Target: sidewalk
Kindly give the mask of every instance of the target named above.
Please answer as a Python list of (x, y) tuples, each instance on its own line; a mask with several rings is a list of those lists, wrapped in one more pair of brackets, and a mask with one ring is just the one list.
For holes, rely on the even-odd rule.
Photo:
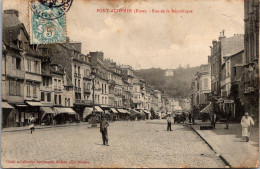
[[(47, 126), (35, 125), (34, 128), (37, 129), (55, 128), (58, 127), (67, 127), (81, 125), (89, 125), (89, 123), (87, 122), (82, 122), (80, 123), (73, 123), (65, 124), (51, 125)], [(4, 128), (3, 127), (2, 132), (13, 132), (20, 131), (29, 130), (29, 126), (27, 125), (28, 126), (16, 127), (10, 127)]]
[(203, 123), (198, 121), (196, 125), (188, 125), (199, 135), (211, 146), (214, 151), (218, 154), (233, 168), (252, 168), (259, 167), (259, 127), (253, 127), (251, 131), (250, 142), (245, 142), (241, 135), (241, 124), (230, 124), (228, 129), (224, 129), (226, 124), (216, 124), (216, 129), (212, 130), (199, 130), (201, 125), (211, 124), (209, 123)]

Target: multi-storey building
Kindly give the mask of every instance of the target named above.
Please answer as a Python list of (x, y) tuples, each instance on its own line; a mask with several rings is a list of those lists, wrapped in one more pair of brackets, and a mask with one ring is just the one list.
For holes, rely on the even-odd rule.
[(226, 38), (226, 36), (224, 34), (224, 29), (221, 33), (220, 31), (219, 41), (215, 40), (212, 41), (212, 46), (210, 46), (211, 50), (211, 54), (212, 55), (208, 56), (208, 61), (210, 65), (211, 71), (211, 88), (212, 92), (211, 95), (213, 98), (217, 98), (220, 97), (221, 93), (220, 89), (221, 73), (221, 66), (222, 62), (221, 57), (221, 40)]
[(131, 108), (132, 99), (133, 83), (133, 79), (134, 75), (133, 74), (133, 70), (131, 66), (127, 65), (120, 65), (121, 71), (122, 69), (123, 79), (124, 86), (123, 89), (123, 107), (125, 108), (129, 108), (127, 109)]
[(244, 73), (244, 77), (242, 81), (244, 84), (245, 110), (246, 111), (250, 113), (250, 114), (254, 119), (254, 120), (258, 121), (259, 117), (259, 0), (245, 0), (244, 3), (244, 23), (245, 27), (244, 44), (244, 69), (245, 69)]
[[(92, 90), (90, 90), (92, 84), (91, 81), (90, 70), (91, 72), (91, 65), (89, 60), (89, 56), (85, 55), (81, 53), (81, 43), (75, 42), (71, 42), (68, 37), (65, 44), (58, 44), (40, 45), (39, 48), (50, 57), (51, 63), (55, 63), (60, 65), (62, 70), (63, 70), (63, 74), (66, 73), (66, 76), (62, 75), (57, 79), (57, 85), (59, 84), (59, 80), (63, 79), (62, 80), (64, 84), (66, 79), (66, 84), (62, 91), (65, 91), (65, 95), (61, 93), (60, 94), (56, 93), (57, 100), (56, 104), (64, 106), (69, 106), (69, 107), (73, 106), (73, 108), (79, 115), (82, 119), (85, 107), (93, 105), (92, 98)], [(71, 92), (73, 86), (73, 98)], [(59, 97), (61, 97), (61, 102), (59, 102)], [(55, 83), (54, 80), (53, 78), (53, 83)], [(55, 91), (58, 92), (58, 90)], [(55, 104), (55, 99), (54, 102)]]
[(135, 76), (134, 75), (133, 82), (133, 99), (132, 97), (134, 108), (142, 109), (141, 108), (142, 104), (141, 99), (141, 85), (140, 78), (139, 78)]
[(95, 97), (94, 95), (95, 100), (95, 104), (101, 105), (101, 106), (105, 105), (107, 106), (109, 102), (108, 99), (109, 101), (108, 93), (109, 95), (109, 82), (108, 84), (109, 78), (109, 72), (108, 74), (109, 69), (104, 62), (104, 56), (103, 52), (90, 52), (91, 59), (91, 63), (96, 70), (95, 77)]
[[(221, 85), (221, 96), (222, 100), (219, 104), (222, 111), (225, 115), (229, 115), (233, 117), (234, 118), (237, 116), (235, 112), (235, 110), (238, 112), (235, 107), (234, 98), (231, 98), (231, 90), (232, 82), (234, 82), (236, 73), (236, 67), (234, 67), (238, 64), (241, 64), (243, 61), (244, 39), (244, 35), (233, 35), (235, 36), (223, 39), (221, 45), (222, 51), (221, 56), (222, 54), (222, 59), (221, 80), (222, 78)], [(240, 114), (238, 118), (241, 119), (241, 116)]]
[(211, 76), (210, 72), (211, 68), (209, 64), (205, 64), (200, 66), (200, 70), (195, 75), (194, 80), (192, 83), (192, 94), (191, 98), (192, 106), (192, 111), (194, 115), (195, 118), (199, 118), (200, 116), (200, 111), (204, 109), (209, 103), (209, 96), (211, 92)]

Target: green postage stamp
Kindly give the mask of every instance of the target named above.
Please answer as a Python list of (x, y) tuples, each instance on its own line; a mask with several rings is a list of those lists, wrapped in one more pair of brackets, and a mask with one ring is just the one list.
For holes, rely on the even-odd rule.
[(48, 4), (43, 1), (30, 1), (30, 25), (31, 43), (34, 44), (43, 44), (60, 43), (64, 43), (66, 40), (66, 21), (64, 8), (56, 6), (55, 5), (57, 4)]

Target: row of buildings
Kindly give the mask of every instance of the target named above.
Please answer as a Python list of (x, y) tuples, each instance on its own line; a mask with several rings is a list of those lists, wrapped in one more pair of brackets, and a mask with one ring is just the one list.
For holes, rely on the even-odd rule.
[(149, 119), (153, 112), (160, 116), (160, 112), (169, 112), (173, 110), (174, 105), (170, 104), (169, 100), (161, 91), (157, 90), (142, 79), (134, 75), (134, 71), (132, 67), (128, 65), (119, 65), (111, 60), (104, 58), (104, 53), (99, 51), (83, 54), (81, 50), (82, 46), (81, 42), (72, 42), (68, 37), (65, 43), (34, 45), (30, 45), (30, 38), (25, 28), (24, 24), (19, 21), (19, 13), (15, 10), (5, 10), (3, 14), (2, 70), (2, 127), (15, 126), (21, 126), (27, 123), (30, 116), (34, 114), (37, 120), (36, 123), (40, 124), (45, 114), (61, 114), (78, 115), (82, 121), (88, 114), (93, 106), (96, 111), (108, 111), (114, 113), (126, 113), (126, 110), (135, 109), (143, 112), (146, 116)]
[(259, 56), (259, 0), (244, 0), (244, 22), (245, 34), (236, 34), (231, 37), (226, 37), (223, 30), (217, 40), (212, 40), (212, 46), (210, 46), (211, 54), (208, 58), (208, 64), (201, 65), (200, 69), (195, 76), (191, 86), (192, 90), (191, 100), (193, 113), (198, 117), (201, 112), (212, 113), (217, 113), (222, 118), (228, 118), (238, 122), (245, 112), (249, 112), (252, 117), (257, 121), (259, 116), (259, 66), (258, 62)]

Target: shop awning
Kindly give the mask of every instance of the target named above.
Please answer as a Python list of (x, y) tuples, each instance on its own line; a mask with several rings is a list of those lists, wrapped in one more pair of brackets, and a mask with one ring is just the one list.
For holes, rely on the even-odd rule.
[(27, 101), (27, 105), (28, 104), (31, 106), (44, 106), (42, 103), (38, 102), (31, 102)]
[(149, 114), (150, 114), (150, 112), (146, 110), (142, 110), (144, 113)]
[(130, 112), (132, 114), (138, 114), (139, 112), (133, 109), (131, 109)]
[(113, 113), (118, 113), (118, 111), (114, 108), (110, 108)]
[(139, 109), (141, 110), (137, 110), (139, 115), (144, 116), (146, 114), (142, 111), (144, 110)]
[(88, 115), (92, 114), (93, 110), (93, 108), (91, 107), (85, 107), (83, 114), (83, 118), (87, 117)]
[(49, 107), (40, 107), (40, 111), (41, 110), (46, 113), (55, 114), (55, 112)]
[(6, 102), (2, 102), (2, 108), (11, 109), (15, 108), (13, 107), (9, 104)]
[(64, 113), (72, 114), (76, 114), (76, 113), (73, 109), (69, 108), (55, 107), (54, 110), (57, 114)]
[(122, 109), (117, 109), (119, 113), (124, 113), (122, 114), (127, 113)]
[(95, 106), (95, 111), (99, 112), (103, 112), (103, 111), (99, 106)]
[(200, 111), (203, 113), (212, 114), (214, 109), (213, 110), (213, 105), (211, 101), (210, 104), (206, 106), (203, 110)]

